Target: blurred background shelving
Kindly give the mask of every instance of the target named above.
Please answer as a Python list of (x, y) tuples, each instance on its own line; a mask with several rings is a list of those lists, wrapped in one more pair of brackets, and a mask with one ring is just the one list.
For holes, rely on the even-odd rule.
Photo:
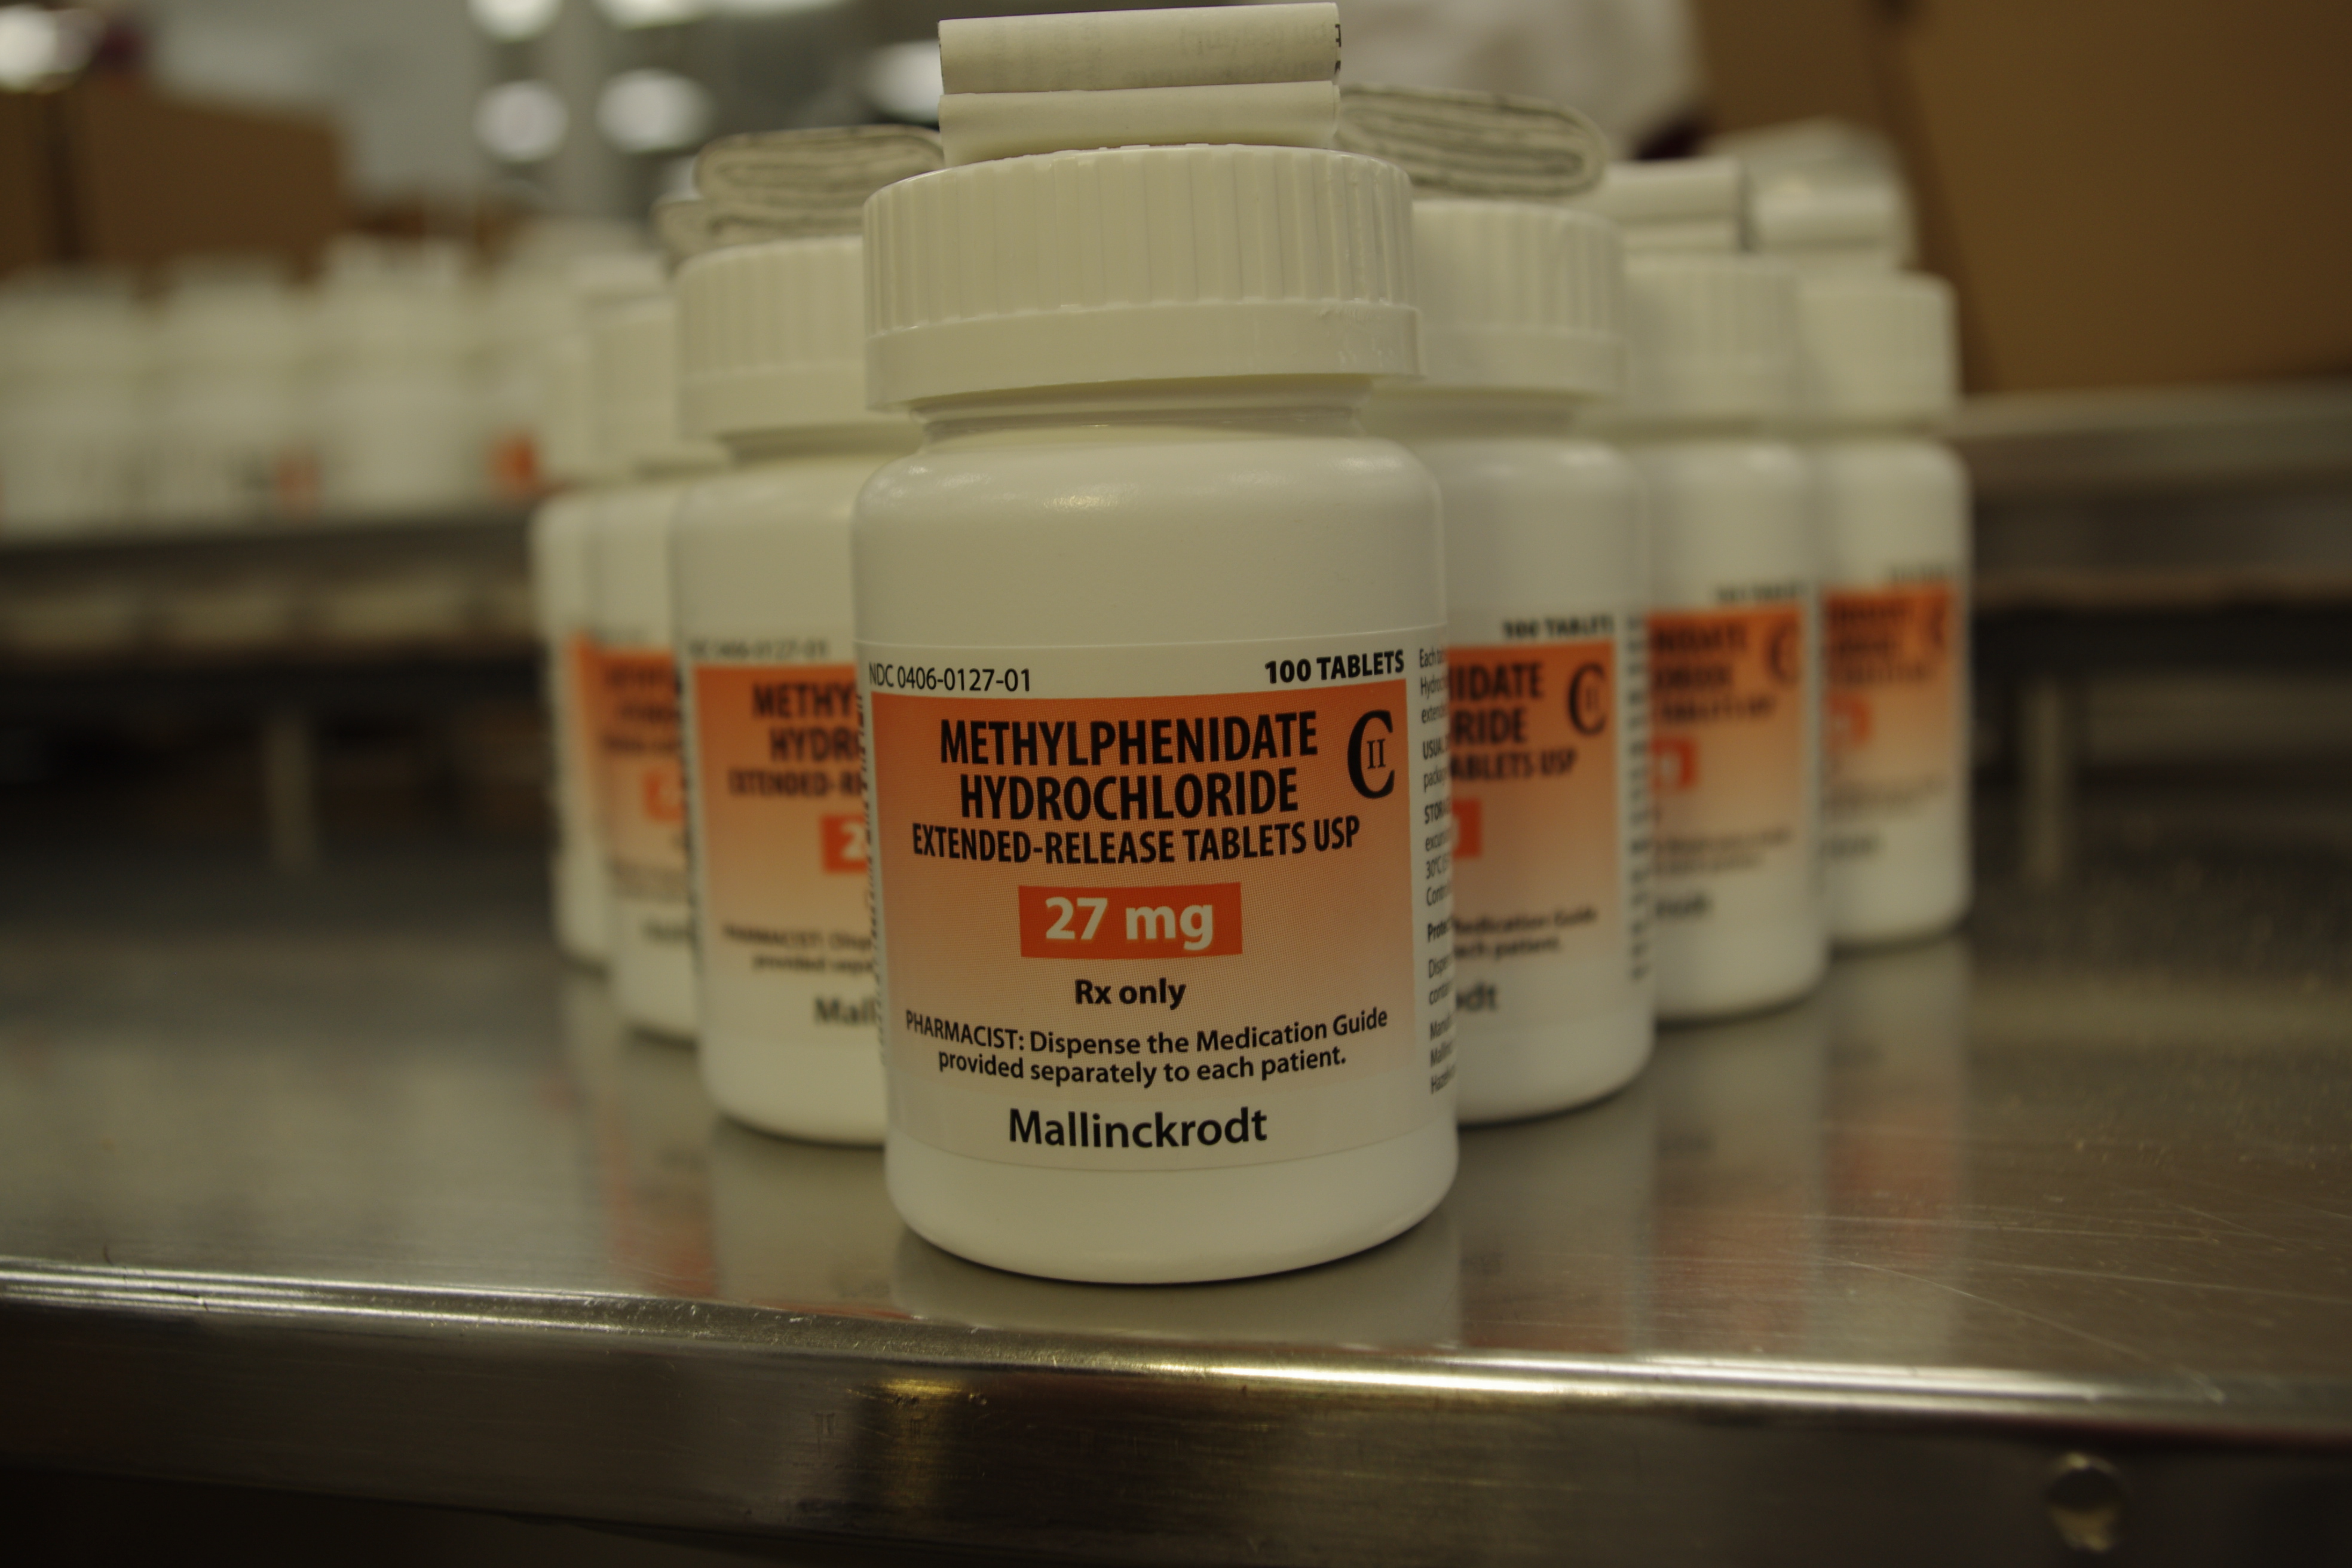
[[(131, 819), (286, 846), (472, 824), (536, 834), (538, 805), (502, 784), (537, 752), (521, 518), (567, 464), (548, 444), (549, 346), (576, 316), (575, 258), (643, 245), (646, 204), (684, 183), (692, 149), (718, 133), (934, 115), (940, 16), (1024, 10), (1012, 0), (94, 0), (0, 6), (0, 793), (53, 826), (90, 800), (155, 797)], [(1970, 397), (1952, 433), (1978, 487), (1979, 760), (2001, 789), (2039, 777), (2055, 800), (2084, 767), (2352, 766), (2346, 625), (2352, 552), (2352, 217), (2336, 154), (2352, 117), (2324, 63), (2352, 50), (2352, 14), (2290, 0), (2182, 0), (2156, 16), (2117, 0), (2049, 11), (2026, 0), (1878, 6), (1822, 0), (1341, 0), (1348, 77), (1532, 93), (1579, 104), (1629, 157), (1722, 147), (1767, 184), (1879, 170), (1906, 192), (1922, 263), (1957, 286)], [(2180, 104), (2200, 106), (2194, 136), (2177, 134)]]

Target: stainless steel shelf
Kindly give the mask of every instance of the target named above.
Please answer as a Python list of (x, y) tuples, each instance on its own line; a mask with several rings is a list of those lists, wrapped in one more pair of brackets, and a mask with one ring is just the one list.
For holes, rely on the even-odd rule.
[(17, 1465), (165, 1477), (709, 1531), (1123, 1562), (2071, 1562), (2065, 1533), (2120, 1528), (2131, 1562), (2325, 1562), (2352, 1537), (2352, 808), (2324, 790), (2303, 797), (2098, 796), (2076, 882), (2038, 894), (1996, 881), (1967, 936), (1839, 963), (1820, 996), (1778, 1014), (1665, 1036), (1644, 1079), (1587, 1113), (1466, 1134), (1458, 1187), (1424, 1226), (1364, 1257), (1276, 1279), (1170, 1289), (1066, 1287), (971, 1267), (907, 1234), (887, 1204), (877, 1153), (769, 1140), (715, 1117), (686, 1049), (625, 1034), (595, 976), (565, 970), (541, 940), (535, 864), (417, 853), (337, 862), (306, 883), (215, 866), (15, 864), (0, 888), (0, 1458)]
[(1965, 404), (1949, 429), (1981, 496), (1995, 500), (2058, 495), (2104, 495), (2352, 480), (2352, 380), (2316, 380), (2305, 382), (2020, 395), (1973, 399)]
[(327, 519), (299, 524), (0, 538), (0, 712), (89, 717), (187, 706), (215, 712), (313, 704), (345, 710), (473, 695), (483, 671), (502, 692), (526, 689), (535, 651), (523, 511), (496, 509), (463, 514)]
[(7, 572), (186, 570), (245, 565), (341, 564), (352, 559), (367, 560), (483, 548), (520, 557), (529, 508), (499, 505), (452, 512), (334, 515), (296, 521), (185, 524), (149, 522), (54, 534), (0, 531), (0, 569)]
[(1949, 432), (1975, 488), (1979, 605), (1988, 612), (2046, 611), (2107, 616), (2263, 608), (2339, 610), (2352, 604), (2352, 381), (2024, 395), (1977, 400), (1964, 405)]

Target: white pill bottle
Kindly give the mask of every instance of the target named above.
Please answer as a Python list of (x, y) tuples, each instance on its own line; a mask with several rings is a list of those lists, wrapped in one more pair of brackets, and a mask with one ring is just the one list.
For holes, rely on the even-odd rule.
[(862, 240), (856, 235), (773, 240), (718, 249), (688, 261), (677, 274), (682, 418), (688, 433), (724, 443), (735, 466), (686, 492), (672, 535), (672, 583), (686, 725), (703, 1082), (721, 1111), (764, 1131), (829, 1142), (880, 1143), (886, 1098), (878, 1053), (860, 721), (854, 666), (850, 577), (850, 515), (859, 489), (881, 463), (915, 448), (913, 422), (865, 406)]
[(1613, 224), (1591, 214), (1526, 203), (1423, 196), (1413, 206), (1424, 380), (1375, 395), (1366, 425), (1407, 445), (1438, 478), (1445, 513), (1454, 877), (1454, 985), (1460, 1053), (1460, 1117), (1466, 1124), (1546, 1114), (1606, 1096), (1641, 1071), (1653, 1040), (1648, 946), (1647, 563), (1639, 476), (1618, 450), (1575, 431), (1579, 409), (1617, 395), (1622, 379), (1622, 249)]
[[(1821, 846), (1822, 704), (1819, 599), (1821, 568), (1811, 477), (1806, 457), (1776, 432), (1791, 409), (1796, 365), (1795, 274), (1781, 261), (1725, 249), (1648, 249), (1641, 226), (1629, 226), (1626, 268), (1630, 390), (1610, 426), (1643, 475), (1649, 506), (1652, 603), (1649, 630), (1654, 836), (1654, 948), (1658, 1016), (1665, 1021), (1718, 1017), (1789, 1002), (1813, 989), (1827, 966), (1826, 902)], [(1726, 180), (1727, 214), (1737, 215), (1737, 177)]]
[(307, 520), (316, 510), (315, 410), (307, 394), (317, 342), (315, 305), (293, 287), (275, 263), (257, 258), (194, 258), (177, 264), (157, 319), (152, 450), (147, 479), (145, 510), (151, 523), (166, 529)]
[(601, 967), (609, 956), (611, 922), (600, 819), (601, 750), (592, 698), (599, 687), (601, 666), (593, 633), (592, 536), (600, 494), (628, 478), (598, 426), (589, 376), (585, 312), (593, 305), (658, 292), (663, 286), (659, 261), (649, 254), (583, 258), (566, 278), (562, 301), (570, 320), (547, 358), (562, 374), (550, 376), (541, 440), (551, 479), (567, 488), (542, 504), (530, 520), (529, 542), (551, 740), (551, 815), (556, 837), (550, 865), (554, 931), (560, 949), (573, 961)]
[(1416, 371), (1408, 179), (1380, 161), (1314, 148), (1199, 144), (1055, 153), (954, 167), (885, 188), (866, 206), (869, 394), (922, 421), (923, 449), (879, 471), (860, 498), (853, 550), (860, 689), (866, 702), (892, 1199), (919, 1235), (980, 1263), (1102, 1282), (1194, 1280), (1275, 1272), (1355, 1252), (1403, 1231), (1441, 1201), (1454, 1171), (1444, 566), (1435, 483), (1402, 447), (1365, 436), (1356, 415), (1373, 381)]
[(1966, 474), (1951, 451), (1927, 433), (1955, 403), (1954, 311), (1949, 288), (1932, 277), (1858, 267), (1804, 271), (1799, 288), (1802, 378), (1801, 434), (1813, 460), (1823, 549), (1827, 755), (1824, 808), (1832, 938), (1841, 944), (1865, 945), (1924, 938), (1957, 924), (1969, 902), (1969, 504)]
[(724, 464), (723, 449), (680, 435), (677, 423), (676, 305), (666, 291), (604, 305), (593, 313), (590, 336), (591, 379), (605, 443), (633, 478), (597, 495), (590, 534), (590, 580), (597, 667), (592, 697), (599, 751), (599, 814), (607, 867), (610, 976), (616, 1005), (632, 1026), (676, 1038), (696, 1034), (696, 986), (669, 562), (669, 532), (677, 506), (691, 482)]
[(61, 534), (121, 528), (135, 518), (148, 436), (147, 387), (154, 329), (149, 314), (132, 298), (126, 279), (67, 276), (45, 286), (19, 283), (0, 298), (0, 527), (11, 535)]

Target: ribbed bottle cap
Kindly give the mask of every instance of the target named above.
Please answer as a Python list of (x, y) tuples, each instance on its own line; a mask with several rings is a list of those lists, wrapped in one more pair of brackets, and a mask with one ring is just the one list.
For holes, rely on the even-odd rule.
[(662, 258), (647, 250), (595, 252), (573, 258), (566, 270), (569, 286), (583, 308), (592, 309), (625, 300), (661, 293), (667, 286)]
[(698, 256), (682, 266), (677, 276), (682, 426), (688, 435), (713, 438), (754, 432), (870, 424), (904, 424), (901, 416), (868, 412), (865, 391), (863, 244), (856, 235), (774, 240), (724, 247)]
[(68, 383), (133, 378), (149, 369), (152, 327), (146, 313), (126, 291), (60, 289), (45, 292), (24, 289), (16, 298), (0, 293), (0, 390), (20, 380), (27, 389), (56, 387)]
[(257, 274), (250, 278), (205, 279), (183, 283), (165, 298), (160, 315), (155, 352), (163, 371), (199, 376), (225, 372), (285, 375), (299, 369), (314, 353), (316, 316), (313, 301), (272, 275)]
[(1738, 162), (1725, 157), (1612, 164), (1599, 185), (1570, 199), (1575, 205), (1619, 224), (1627, 256), (1654, 252), (1732, 254), (1742, 248), (1747, 198), (1744, 174)]
[(593, 311), (625, 300), (659, 294), (665, 286), (659, 258), (643, 251), (593, 251), (567, 258), (558, 269), (562, 327), (545, 341), (541, 351), (542, 395), (540, 436), (542, 462), (550, 475), (564, 482), (611, 483), (626, 479), (629, 468), (603, 439), (601, 402), (593, 384), (589, 321)]
[(1757, 248), (1805, 268), (1839, 267), (1892, 270), (1902, 267), (1913, 248), (1907, 195), (1892, 177), (1880, 180), (1769, 186), (1757, 190), (1752, 203)]
[(1779, 416), (1790, 411), (1794, 398), (1797, 347), (1794, 272), (1783, 263), (1757, 256), (1663, 252), (1628, 256), (1625, 269), (1630, 377), (1622, 416), (1632, 420), (1673, 422)]
[(1413, 205), (1413, 227), (1424, 385), (1436, 388), (1537, 392), (1609, 399), (1622, 389), (1623, 349), (1620, 318), (1622, 261), (1615, 226), (1601, 216), (1548, 205), (1493, 200), (1423, 198)]
[(590, 335), (591, 384), (595, 393), (602, 439), (618, 462), (635, 472), (705, 468), (723, 465), (725, 453), (710, 443), (688, 439), (680, 431), (678, 416), (677, 307), (670, 296), (661, 293), (605, 305), (592, 314)]
[(1948, 285), (1929, 276), (1852, 270), (1802, 273), (1799, 282), (1800, 410), (1811, 421), (1918, 422), (1948, 414), (1955, 403), (1957, 376), (1953, 298)]
[(590, 362), (587, 331), (575, 323), (544, 342), (538, 360), (542, 391), (537, 434), (540, 463), (551, 478), (562, 484), (604, 482), (622, 477), (598, 438), (596, 402), (590, 383)]
[(1279, 376), (1391, 377), (1418, 374), (1407, 175), (1379, 160), (1318, 149), (1244, 145), (1193, 145), (1066, 152), (964, 165), (900, 182), (876, 193), (866, 207), (868, 397), (882, 407), (981, 393), (1127, 382)]

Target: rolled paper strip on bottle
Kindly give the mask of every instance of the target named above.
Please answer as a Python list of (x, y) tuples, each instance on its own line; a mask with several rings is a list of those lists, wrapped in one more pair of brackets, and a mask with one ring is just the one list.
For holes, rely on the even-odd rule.
[(1115, 90), (1334, 80), (1339, 62), (1339, 16), (1334, 4), (1218, 6), (943, 20), (939, 27), (944, 89), (947, 95), (1039, 93), (1076, 89)]
[(927, 127), (868, 126), (746, 134), (722, 138), (707, 145), (695, 161), (694, 181), (704, 211), (689, 221), (700, 227), (703, 249), (765, 240), (857, 234), (865, 199), (882, 186), (941, 167), (940, 138)]
[(1730, 158), (1709, 158), (1612, 165), (1599, 185), (1573, 198), (1576, 205), (1614, 220), (1622, 230), (1627, 253), (1734, 253), (1745, 248), (1745, 179), (1741, 164)]
[(1340, 100), (1335, 84), (1327, 80), (1120, 89), (947, 95), (940, 101), (941, 137), (948, 164), (955, 166), (1036, 153), (1100, 148), (1214, 143), (1328, 148), (1333, 142)]
[(1341, 88), (1338, 147), (1396, 163), (1412, 177), (1416, 192), (1523, 200), (1559, 200), (1593, 188), (1608, 170), (1609, 147), (1605, 136), (1592, 122), (1565, 105), (1540, 99), (1456, 90), (1349, 83)]

